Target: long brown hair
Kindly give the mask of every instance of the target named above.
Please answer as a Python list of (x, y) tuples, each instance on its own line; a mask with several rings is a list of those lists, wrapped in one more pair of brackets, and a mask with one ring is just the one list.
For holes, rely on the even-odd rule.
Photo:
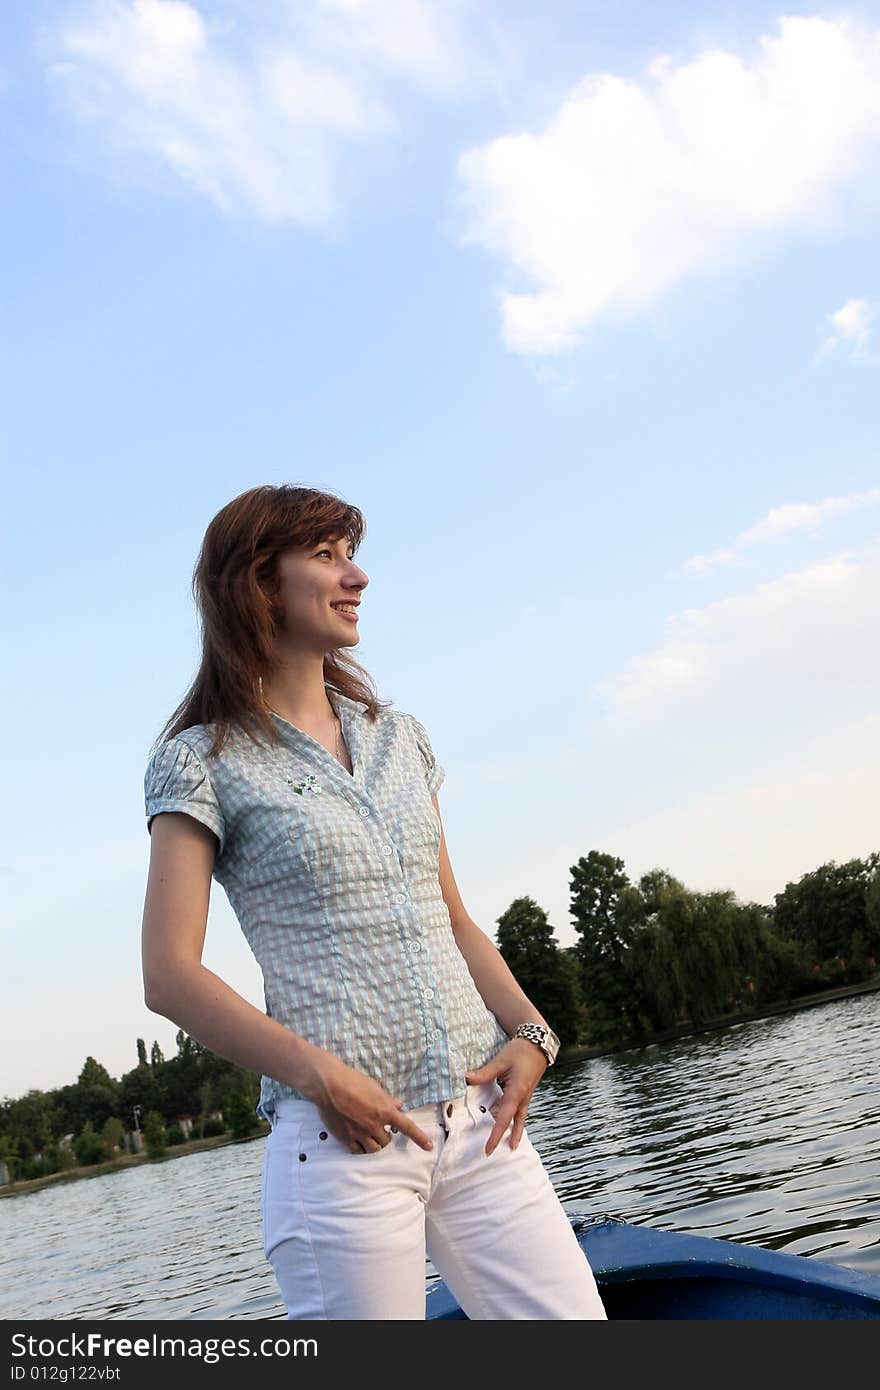
[[(259, 683), (271, 666), (272, 644), (281, 611), (276, 599), (278, 554), (292, 545), (316, 545), (320, 540), (347, 538), (356, 552), (365, 534), (365, 521), (359, 509), (333, 494), (307, 487), (266, 485), (251, 488), (224, 506), (208, 524), (193, 574), (192, 589), (200, 620), (202, 653), (198, 671), (186, 695), (158, 735), (154, 747), (193, 725), (215, 725), (210, 756), (222, 750), (234, 724), (254, 739), (260, 730), (275, 744), (279, 734), (263, 702)], [(324, 655), (324, 686), (366, 705), (368, 716), (375, 721), (381, 707), (371, 675), (341, 647)]]

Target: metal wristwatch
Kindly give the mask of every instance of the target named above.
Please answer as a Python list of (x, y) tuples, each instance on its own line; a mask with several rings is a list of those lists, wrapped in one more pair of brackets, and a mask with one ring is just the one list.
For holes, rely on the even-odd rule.
[(560, 1046), (560, 1041), (556, 1034), (548, 1027), (534, 1023), (523, 1023), (518, 1026), (513, 1034), (514, 1038), (523, 1037), (536, 1044), (542, 1051), (547, 1059), (548, 1065), (554, 1065)]

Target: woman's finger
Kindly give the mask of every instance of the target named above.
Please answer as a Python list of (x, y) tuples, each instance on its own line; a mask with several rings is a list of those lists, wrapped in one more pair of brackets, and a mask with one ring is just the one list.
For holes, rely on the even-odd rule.
[(487, 1156), (492, 1154), (502, 1139), (508, 1126), (515, 1115), (512, 1105), (502, 1102), (495, 1114), (495, 1123), (484, 1150)]
[(357, 1153), (372, 1153), (377, 1151), (381, 1146), (371, 1137), (368, 1136), (360, 1140), (354, 1140), (352, 1146), (352, 1152)]
[(381, 1131), (381, 1138), (371, 1134), (364, 1135), (361, 1139), (354, 1140), (354, 1152), (364, 1152), (373, 1153), (385, 1147), (392, 1142), (392, 1136), (387, 1127)]
[(527, 1109), (521, 1108), (515, 1116), (510, 1138), (510, 1146), (514, 1151), (518, 1146), (525, 1128), (527, 1116)]

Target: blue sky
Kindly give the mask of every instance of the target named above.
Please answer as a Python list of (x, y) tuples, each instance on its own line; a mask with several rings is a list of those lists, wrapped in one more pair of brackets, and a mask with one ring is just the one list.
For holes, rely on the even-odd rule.
[[(198, 655), (190, 576), (204, 529), (221, 505), (256, 483), (326, 486), (362, 508), (369, 528), (358, 558), (370, 576), (357, 651), (382, 693), (425, 722), (448, 778), (439, 795), (453, 865), (469, 911), (488, 933), (513, 898), (530, 893), (547, 909), (562, 944), (569, 944), (568, 866), (593, 847), (621, 855), (633, 877), (661, 864), (695, 888), (731, 887), (742, 900), (764, 901), (816, 864), (877, 849), (880, 475), (877, 447), (880, 4), (781, 10), (767, 4), (560, 4), (339, 0), (235, 4), (73, 0), (6, 8), (0, 17), (0, 102), (3, 108), (3, 450), (6, 462), (7, 717), (3, 720), (5, 958), (0, 1096), (71, 1082), (89, 1053), (118, 1075), (135, 1064), (138, 1035), (172, 1050), (175, 1026), (143, 1007), (138, 942), (148, 855), (141, 786), (150, 744), (191, 679)], [(205, 962), (260, 1005), (261, 979), (221, 889), (215, 884)]]

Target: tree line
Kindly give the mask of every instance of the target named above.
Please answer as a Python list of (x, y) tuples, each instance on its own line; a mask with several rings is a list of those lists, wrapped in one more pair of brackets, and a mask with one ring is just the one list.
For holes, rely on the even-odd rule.
[[(94, 1057), (87, 1057), (76, 1083), (48, 1091), (33, 1089), (18, 1099), (5, 1099), (0, 1105), (0, 1158), (5, 1164), (11, 1181), (40, 1177), (76, 1166), (89, 1166), (117, 1158), (125, 1149), (126, 1135), (142, 1130), (150, 1155), (160, 1155), (169, 1146), (231, 1131), (235, 1137), (243, 1137), (259, 1127), (255, 1112), (261, 1080), (252, 1072), (223, 1059), (180, 1030), (176, 1035), (177, 1055), (166, 1060), (158, 1043), (154, 1041), (148, 1057), (144, 1039), (137, 1039), (137, 1065), (117, 1081)], [(191, 1137), (178, 1121), (191, 1120)]]
[(664, 869), (654, 869), (632, 883), (620, 858), (594, 850), (571, 867), (571, 914), (578, 939), (572, 947), (560, 948), (545, 911), (530, 897), (517, 898), (497, 921), (497, 945), (525, 991), (566, 1043), (609, 1048), (640, 1044), (663, 1033), (871, 978), (880, 959), (880, 852), (839, 865), (832, 861), (786, 885), (771, 906), (739, 902), (732, 891), (693, 892)]
[[(593, 849), (570, 869), (570, 910), (578, 940), (571, 947), (560, 947), (546, 913), (532, 897), (517, 897), (497, 920), (496, 942), (518, 981), (566, 1045), (612, 1048), (642, 1043), (670, 1031), (871, 978), (880, 959), (880, 852), (839, 865), (832, 861), (788, 884), (770, 906), (739, 902), (732, 891), (694, 892), (665, 870), (655, 869), (631, 883), (621, 859)], [(117, 1082), (95, 1058), (87, 1058), (76, 1083), (49, 1091), (35, 1090), (0, 1103), (0, 1155), (13, 1181), (112, 1159), (122, 1151), (124, 1134), (142, 1126), (151, 1154), (188, 1137), (177, 1121), (190, 1115), (195, 1138), (230, 1131), (239, 1138), (255, 1130), (260, 1077), (215, 1055), (181, 1030), (177, 1034), (177, 1056), (166, 1060), (155, 1041), (148, 1057), (144, 1040), (137, 1039), (137, 1065)]]

